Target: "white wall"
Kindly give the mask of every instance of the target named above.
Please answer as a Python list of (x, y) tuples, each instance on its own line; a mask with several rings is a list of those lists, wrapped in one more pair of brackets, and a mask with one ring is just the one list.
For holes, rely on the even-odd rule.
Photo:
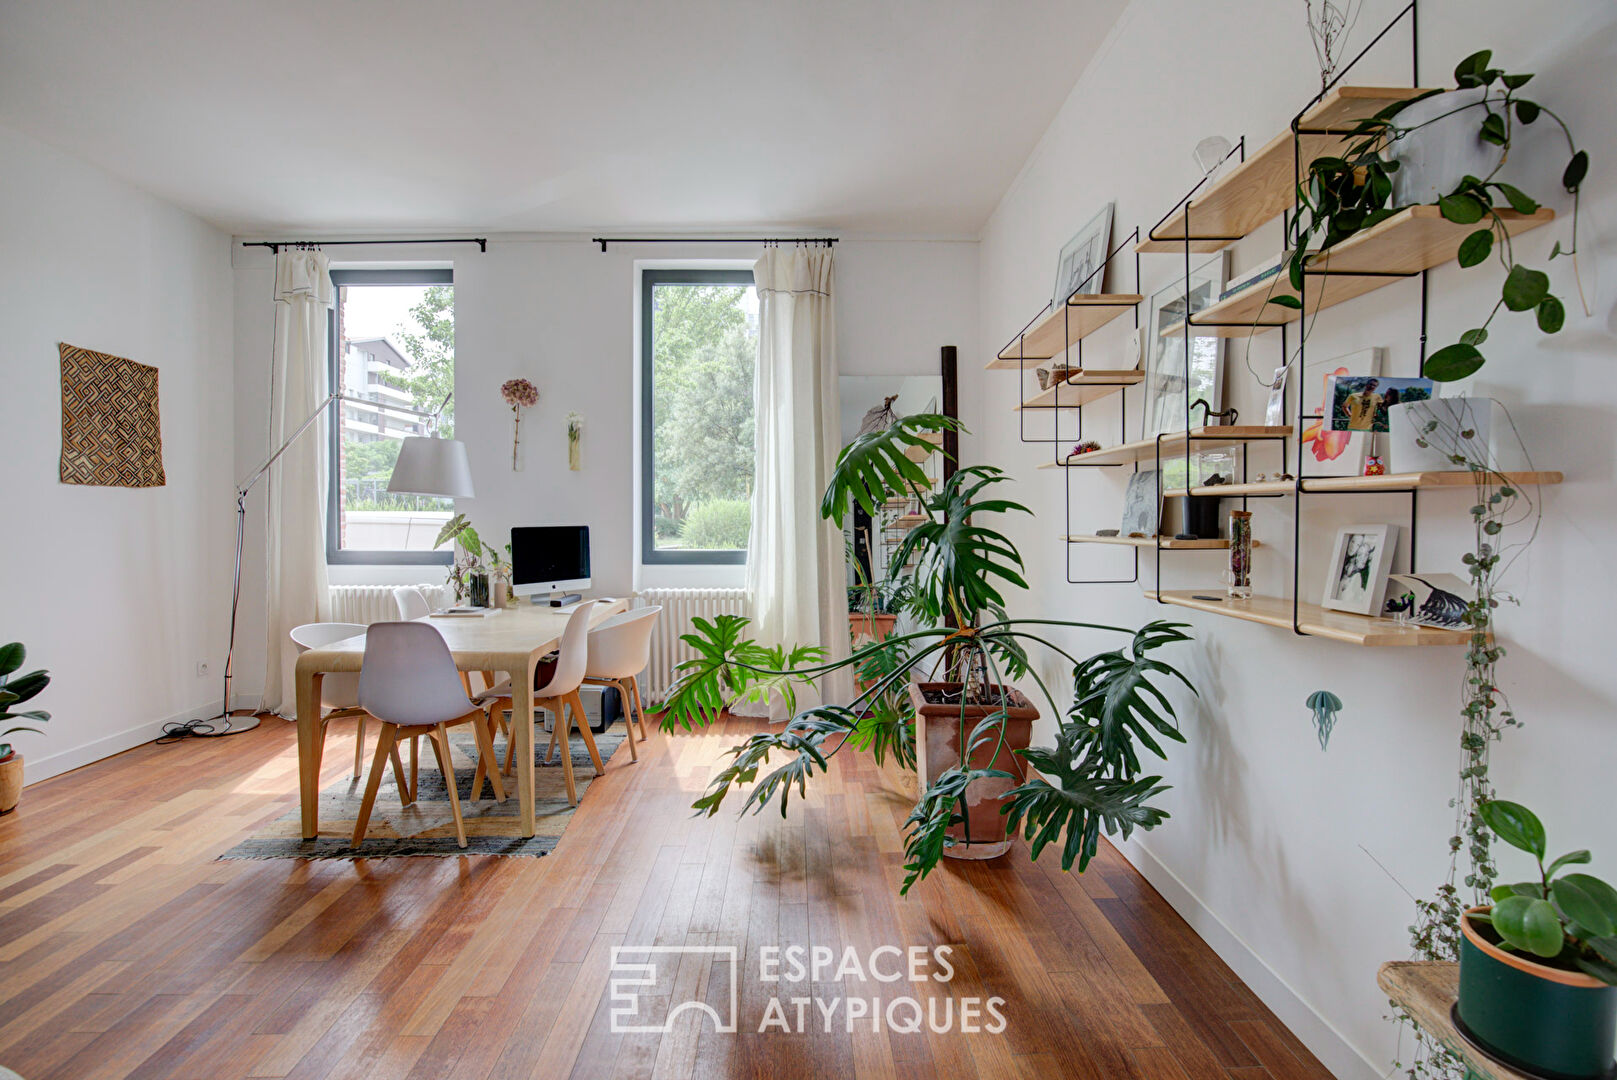
[[(24, 641), (31, 665), (51, 669), (53, 683), (35, 703), (54, 714), (43, 736), (18, 736), (30, 783), (155, 738), (162, 723), (217, 712), (233, 534), (229, 457), (232, 384), (229, 238), (201, 221), (83, 163), (6, 129), (0, 129), (0, 365), (4, 373), (5, 422), (0, 423), (0, 491), (4, 492), (7, 522), (0, 544), (6, 584), (0, 599), (0, 639)], [(143, 489), (62, 485), (58, 480), (61, 422), (59, 344), (62, 340), (158, 367), (166, 487)], [(206, 679), (195, 674), (199, 659), (212, 665)]]
[[(980, 368), (1046, 301), (1058, 248), (1105, 200), (1117, 200), (1115, 235), (1156, 222), (1193, 183), (1192, 146), (1209, 133), (1266, 142), (1319, 86), (1297, 0), (1242, 0), (1231, 5), (1135, 0), (989, 222), (980, 255), (984, 331), (962, 393), (984, 401), (983, 456), (1011, 470), (1038, 519), (1011, 526), (1038, 583), (1013, 606), (1023, 615), (1085, 619), (1131, 627), (1159, 617), (1191, 622), (1197, 641), (1174, 656), (1202, 690), (1181, 716), (1189, 742), (1166, 763), (1168, 823), (1126, 847), (1131, 857), (1340, 1077), (1382, 1073), (1394, 1056), (1394, 1031), (1374, 975), (1380, 961), (1405, 957), (1412, 904), (1376, 861), (1412, 893), (1428, 897), (1443, 878), (1457, 762), (1460, 649), (1369, 650), (1148, 603), (1135, 585), (1067, 585), (1063, 576), (1063, 474), (1034, 468), (1052, 449), (1017, 442), (1015, 374)], [(1565, 331), (1546, 340), (1524, 315), (1498, 319), (1476, 389), (1509, 403), (1539, 467), (1565, 470), (1567, 483), (1543, 490), (1544, 530), (1508, 579), (1523, 605), (1502, 612), (1503, 678), (1526, 730), (1509, 732), (1493, 759), (1499, 793), (1538, 808), (1558, 849), (1589, 847), (1607, 876), (1617, 872), (1617, 825), (1605, 804), (1617, 739), (1605, 624), (1613, 607), (1614, 442), (1613, 217), (1617, 209), (1617, 86), (1610, 77), (1617, 12), (1598, 0), (1526, 8), (1498, 1), (1424, 0), (1422, 84), (1447, 85), (1455, 61), (1487, 46), (1508, 70), (1538, 72), (1528, 90), (1565, 116), (1597, 164), (1586, 186), (1581, 239), (1595, 316), (1584, 318), (1564, 259), (1551, 274), (1571, 313)], [(1418, 285), (1396, 284), (1319, 316), (1309, 355), (1335, 356), (1369, 345), (1387, 346), (1389, 373), (1414, 373)], [(1307, 600), (1317, 600), (1326, 543), (1338, 525), (1356, 520), (1406, 521), (1407, 496), (1308, 501), (1303, 577)], [(1453, 263), (1431, 275), (1433, 346), (1453, 340), (1498, 295), (1497, 267), (1461, 271)], [(1458, 571), (1468, 540), (1465, 493), (1422, 496), (1421, 566)], [(1291, 502), (1255, 503), (1257, 591), (1279, 595), (1291, 582)], [(1126, 471), (1086, 470), (1072, 478), (1075, 532), (1118, 525)], [(1217, 586), (1221, 554), (1186, 552), (1163, 555), (1168, 587)], [(1396, 85), (1408, 78), (1408, 36), (1400, 31), (1349, 82)], [(1304, 698), (1321, 687), (1336, 692), (1346, 704), (1327, 753), (1319, 750)], [(1227, 388), (1245, 418), (1262, 416), (1265, 392), (1230, 345)], [(1554, 182), (1565, 159), (1558, 148), (1529, 186), (1562, 214), (1570, 205)], [(1540, 267), (1552, 242), (1570, 235), (1564, 220), (1518, 240), (1518, 254)], [(1253, 264), (1280, 246), (1278, 223), (1236, 247), (1232, 270)], [(1075, 550), (1074, 577), (1128, 569), (1119, 551)], [(1147, 296), (1181, 270), (1177, 256), (1143, 257)], [(1402, 2), (1370, 0), (1354, 38), (1363, 44)], [(1086, 411), (1102, 442), (1116, 441), (1116, 399)], [(1279, 361), (1272, 333), (1252, 346), (1253, 368), (1267, 376)], [(1122, 348), (1123, 319), (1114, 333), (1097, 335), (1085, 363)], [(1118, 638), (1092, 633), (1075, 638), (1088, 651), (1114, 647)], [(1507, 853), (1505, 874), (1525, 869)], [(1255, 458), (1254, 473), (1280, 464)]]
[[(605, 254), (584, 238), (495, 237), (484, 254), (471, 247), (354, 247), (330, 249), (336, 259), (359, 262), (453, 258), (456, 289), (456, 433), (468, 445), (477, 497), (456, 502), (485, 536), (505, 537), (513, 524), (567, 522), (591, 525), (594, 592), (621, 596), (635, 588), (633, 434), (638, 415), (634, 387), (636, 260), (733, 259), (750, 255), (747, 245), (612, 245)], [(975, 242), (847, 239), (836, 245), (837, 329), (841, 369), (849, 374), (937, 372), (940, 346), (953, 343), (968, 357), (979, 338)], [(237, 468), (246, 469), (263, 455), (266, 380), (272, 326), (269, 298), (272, 263), (266, 249), (241, 249), (235, 248)], [(253, 503), (237, 670), (245, 692), (262, 668), (262, 503)], [(523, 471), (511, 469), (511, 413), (498, 394), (501, 382), (525, 376), (540, 389), (540, 403), (522, 415)], [(333, 568), (333, 583), (441, 581), (441, 567)], [(572, 410), (584, 415), (583, 470), (574, 473), (566, 465), (565, 416)], [(721, 568), (740, 584), (741, 567)]]

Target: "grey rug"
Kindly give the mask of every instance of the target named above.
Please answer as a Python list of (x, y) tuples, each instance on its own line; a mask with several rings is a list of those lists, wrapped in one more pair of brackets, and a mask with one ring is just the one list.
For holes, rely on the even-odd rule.
[[(470, 791), (476, 764), (476, 744), (469, 725), (450, 730), (455, 779), (469, 846), (458, 847), (445, 783), (429, 744), (422, 739), (416, 802), (402, 808), (392, 768), (386, 769), (363, 843), (357, 849), (349, 843), (364, 793), (366, 778), (346, 779), (319, 793), (319, 836), (312, 841), (301, 838), (301, 813), (296, 809), (266, 825), (262, 831), (220, 855), (223, 859), (440, 857), (473, 854), (530, 857), (545, 856), (556, 846), (575, 809), (568, 803), (559, 752), (549, 762), (543, 759), (550, 735), (537, 726), (535, 740), (535, 836), (521, 837), (515, 774), (505, 779), (506, 800), (498, 804), (486, 779), (479, 798), (473, 801)], [(575, 730), (571, 742), (575, 781), (581, 804), (596, 773), (587, 750)], [(625, 736), (622, 720), (594, 737), (603, 762), (609, 762)], [(374, 735), (367, 731), (366, 772), (375, 746)], [(496, 734), (495, 750), (504, 761), (505, 740)], [(400, 747), (405, 769), (409, 769), (408, 750)], [(626, 758), (612, 768), (629, 767)]]

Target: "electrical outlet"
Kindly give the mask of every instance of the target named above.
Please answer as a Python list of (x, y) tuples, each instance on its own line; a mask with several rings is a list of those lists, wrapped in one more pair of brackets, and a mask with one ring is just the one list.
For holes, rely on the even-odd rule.
[(205, 677), (209, 674), (209, 665), (207, 661), (198, 661), (196, 665), (196, 676), (200, 678)]

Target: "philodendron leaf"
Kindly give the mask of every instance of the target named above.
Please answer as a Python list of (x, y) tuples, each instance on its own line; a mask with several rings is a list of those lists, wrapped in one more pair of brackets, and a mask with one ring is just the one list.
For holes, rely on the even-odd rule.
[(1545, 830), (1542, 823), (1532, 811), (1520, 804), (1504, 800), (1492, 800), (1480, 806), (1478, 813), (1488, 827), (1505, 842), (1542, 860), (1545, 854)]
[(1460, 335), (1460, 341), (1465, 344), (1478, 347), (1487, 341), (1488, 331), (1484, 328), (1479, 327), (1466, 331)]
[(1573, 155), (1563, 173), (1562, 182), (1565, 189), (1569, 191), (1576, 191), (1587, 174), (1589, 158), (1586, 151), (1580, 150)]
[(1560, 920), (1555, 909), (1548, 901), (1521, 896), (1514, 896), (1495, 904), (1491, 913), (1493, 926), (1503, 939), (1515, 947), (1546, 958), (1558, 955), (1564, 945), (1564, 936)]
[(1526, 100), (1517, 100), (1515, 104), (1517, 119), (1524, 125), (1533, 123), (1540, 115), (1541, 107), (1534, 102)]
[(1533, 214), (1540, 208), (1538, 203), (1515, 186), (1505, 183), (1495, 183), (1494, 187), (1502, 193), (1513, 210), (1523, 214)]
[(1487, 209), (1483, 202), (1472, 195), (1462, 193), (1442, 197), (1439, 201), (1439, 207), (1443, 218), (1458, 224), (1474, 224), (1482, 219)]
[(1440, 382), (1456, 381), (1467, 377), (1483, 366), (1484, 358), (1478, 349), (1472, 345), (1461, 342), (1440, 349), (1427, 358), (1424, 367), (1424, 375)]
[(1539, 328), (1545, 333), (1556, 333), (1563, 327), (1565, 320), (1565, 308), (1561, 301), (1553, 295), (1547, 295), (1539, 302), (1536, 308), (1536, 317)]
[(1547, 274), (1518, 264), (1512, 267), (1502, 288), (1502, 298), (1505, 305), (1511, 311), (1525, 311), (1535, 308), (1548, 294), (1550, 282)]
[(1297, 297), (1288, 295), (1280, 295), (1267, 298), (1268, 303), (1294, 310), (1301, 310), (1302, 306), (1301, 300)]
[(1570, 877), (1551, 881), (1551, 895), (1555, 903), (1568, 918), (1600, 938), (1617, 933), (1617, 927), (1599, 902)]
[(11, 642), (0, 647), (0, 676), (6, 676), (19, 669), (25, 661), (27, 651), (21, 642)]
[(1588, 864), (1592, 859), (1591, 853), (1585, 849), (1580, 849), (1560, 856), (1549, 864), (1545, 871), (1545, 876), (1552, 879), (1563, 866), (1575, 864)]
[(1617, 890), (1602, 880), (1583, 873), (1566, 874), (1559, 880), (1568, 881), (1580, 889), (1593, 900), (1612, 923), (1617, 927)]
[(1493, 246), (1493, 234), (1491, 228), (1483, 228), (1470, 233), (1459, 246), (1457, 256), (1459, 264), (1463, 269), (1480, 264), (1488, 258)]

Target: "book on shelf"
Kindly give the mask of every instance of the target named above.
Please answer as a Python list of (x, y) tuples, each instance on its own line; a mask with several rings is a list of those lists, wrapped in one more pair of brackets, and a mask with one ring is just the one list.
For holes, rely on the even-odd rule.
[(1295, 249), (1288, 249), (1239, 274), (1219, 293), (1221, 301), (1260, 283), (1279, 276), (1284, 272)]

